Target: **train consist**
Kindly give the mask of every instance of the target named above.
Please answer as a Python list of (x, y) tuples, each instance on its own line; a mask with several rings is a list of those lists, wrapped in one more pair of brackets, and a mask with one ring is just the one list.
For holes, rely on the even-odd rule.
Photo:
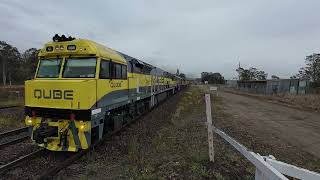
[(37, 145), (53, 151), (77, 151), (81, 149), (87, 149), (94, 143), (102, 139), (103, 135), (119, 129), (146, 111), (172, 95), (187, 85), (187, 81), (175, 75), (137, 59), (97, 43), (90, 40), (61, 37), (57, 35), (53, 37), (53, 42), (47, 43), (39, 53), (39, 61), (34, 79), (25, 82), (25, 124), (32, 127), (31, 138)]

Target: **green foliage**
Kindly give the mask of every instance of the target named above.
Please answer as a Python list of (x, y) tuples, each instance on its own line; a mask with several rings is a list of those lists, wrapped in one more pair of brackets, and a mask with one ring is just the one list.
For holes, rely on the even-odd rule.
[(36, 68), (37, 64), (37, 54), (40, 51), (34, 48), (31, 48), (27, 50), (23, 53), (21, 54), (16, 47), (13, 46), (3, 41), (0, 41), (0, 59), (1, 63), (0, 76), (2, 80), (2, 85), (7, 85), (8, 83), (15, 84), (19, 84), (23, 83), (26, 79), (30, 79), (32, 78)]
[(34, 75), (35, 71), (37, 67), (38, 59), (37, 61), (37, 56), (40, 50), (35, 48), (31, 48), (27, 50), (22, 54), (22, 67), (20, 72), (24, 75), (25, 78), (23, 79), (32, 79)]
[(235, 70), (238, 72), (240, 80), (266, 80), (268, 75), (268, 74), (263, 71), (258, 70), (257, 68), (251, 67), (249, 69), (245, 69), (241, 67), (239, 67), (239, 68)]
[(291, 77), (291, 78), (308, 79), (312, 81), (311, 87), (320, 87), (320, 54), (311, 54), (313, 55), (306, 56), (305, 61), (306, 64), (305, 67), (300, 68), (300, 69), (297, 74)]
[(191, 168), (192, 172), (197, 174), (201, 177), (208, 177), (210, 176), (210, 172), (206, 169), (206, 167), (199, 163), (192, 163)]
[(186, 75), (184, 73), (180, 73), (178, 76), (185, 80), (186, 79)]
[(219, 73), (206, 72), (202, 72), (201, 75), (201, 81), (203, 82), (208, 81), (209, 84), (224, 84), (225, 80), (224, 82), (224, 77)]

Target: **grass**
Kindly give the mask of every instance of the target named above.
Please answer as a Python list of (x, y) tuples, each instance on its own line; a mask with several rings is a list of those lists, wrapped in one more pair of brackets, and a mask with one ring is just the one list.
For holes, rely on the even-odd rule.
[[(9, 109), (4, 109), (3, 112), (0, 113), (0, 128), (15, 127), (20, 127), (24, 125), (24, 121), (23, 112), (20, 110), (13, 112)], [(17, 100), (1, 100), (0, 103), (0, 107), (17, 106), (23, 106), (23, 101), (21, 100), (15, 99)]]
[(308, 94), (310, 95), (299, 95), (301, 96), (295, 95), (286, 95), (282, 97), (275, 97), (281, 100), (286, 103), (290, 103), (295, 105), (310, 109), (317, 111), (320, 111), (320, 95), (314, 95)]
[(0, 120), (0, 126), (1, 128), (12, 127), (20, 127), (24, 125), (23, 119), (20, 113), (16, 114), (17, 113), (9, 113), (11, 114), (7, 114), (1, 115)]
[(0, 107), (16, 106), (23, 106), (24, 102), (23, 103), (23, 99), (12, 99), (8, 100), (0, 100)]
[[(170, 117), (163, 117), (160, 125), (155, 127), (141, 127), (141, 132), (131, 133), (125, 143), (125, 152), (114, 152), (103, 155), (101, 155), (93, 161), (89, 161), (84, 174), (81, 177), (81, 179), (95, 179), (106, 178), (107, 174), (109, 179), (138, 179), (142, 180), (147, 179), (216, 179), (220, 180), (225, 179), (243, 179), (243, 177), (250, 179), (252, 173), (252, 169), (248, 168), (247, 164), (242, 157), (226, 144), (223, 140), (216, 137), (214, 139), (215, 148), (217, 149), (215, 164), (209, 161), (208, 149), (207, 130), (205, 122), (205, 115), (204, 92), (198, 87), (193, 86), (187, 91), (183, 92), (177, 105)], [(212, 102), (221, 103), (221, 98), (212, 96)], [(212, 108), (220, 109), (219, 105)], [(106, 172), (101, 174), (96, 172)], [(238, 171), (235, 173), (231, 172)]]
[(24, 102), (23, 93), (24, 90), (23, 87), (19, 86), (13, 86), (11, 87), (1, 87), (0, 90), (0, 107), (4, 107), (11, 106), (21, 105), (22, 106)]
[(236, 94), (245, 95), (259, 99), (264, 100), (268, 100), (275, 103), (279, 103), (283, 105), (286, 105), (293, 108), (296, 108), (304, 110), (309, 110), (319, 112), (320, 110), (320, 95), (318, 94), (295, 95), (290, 94), (284, 95), (268, 95), (249, 93), (231, 89), (225, 89), (225, 91), (234, 93)]

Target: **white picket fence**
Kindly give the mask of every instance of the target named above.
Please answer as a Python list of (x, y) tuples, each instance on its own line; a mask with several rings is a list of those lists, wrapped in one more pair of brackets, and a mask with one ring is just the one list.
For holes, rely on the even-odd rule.
[(248, 150), (246, 147), (239, 143), (234, 139), (229, 136), (224, 132), (212, 125), (212, 121), (211, 106), (210, 94), (205, 94), (206, 106), (207, 122), (208, 130), (209, 152), (210, 161), (214, 162), (214, 154), (213, 135), (213, 131), (219, 135), (231, 145), (252, 163), (256, 167), (255, 176), (255, 180), (289, 180), (284, 175), (295, 178), (305, 180), (320, 180), (320, 174), (309, 170), (298, 167), (276, 160), (272, 155), (266, 156), (262, 156), (259, 154)]

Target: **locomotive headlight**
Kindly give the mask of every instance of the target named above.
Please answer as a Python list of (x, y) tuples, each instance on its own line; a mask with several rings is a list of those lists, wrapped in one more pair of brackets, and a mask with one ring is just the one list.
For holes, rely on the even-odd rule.
[(46, 46), (46, 51), (49, 52), (53, 51), (53, 47), (52, 46), (48, 46), (47, 48)]
[(63, 50), (64, 48), (64, 46), (62, 45), (60, 45), (60, 50)]
[(28, 118), (28, 120), (27, 118), (25, 122), (27, 126), (32, 126), (33, 124), (33, 122), (31, 118)]
[(67, 48), (67, 50), (72, 51), (76, 50), (76, 45), (68, 45)]
[(79, 126), (78, 127), (79, 131), (84, 132), (85, 131), (89, 131), (89, 125), (85, 122), (80, 121)]

